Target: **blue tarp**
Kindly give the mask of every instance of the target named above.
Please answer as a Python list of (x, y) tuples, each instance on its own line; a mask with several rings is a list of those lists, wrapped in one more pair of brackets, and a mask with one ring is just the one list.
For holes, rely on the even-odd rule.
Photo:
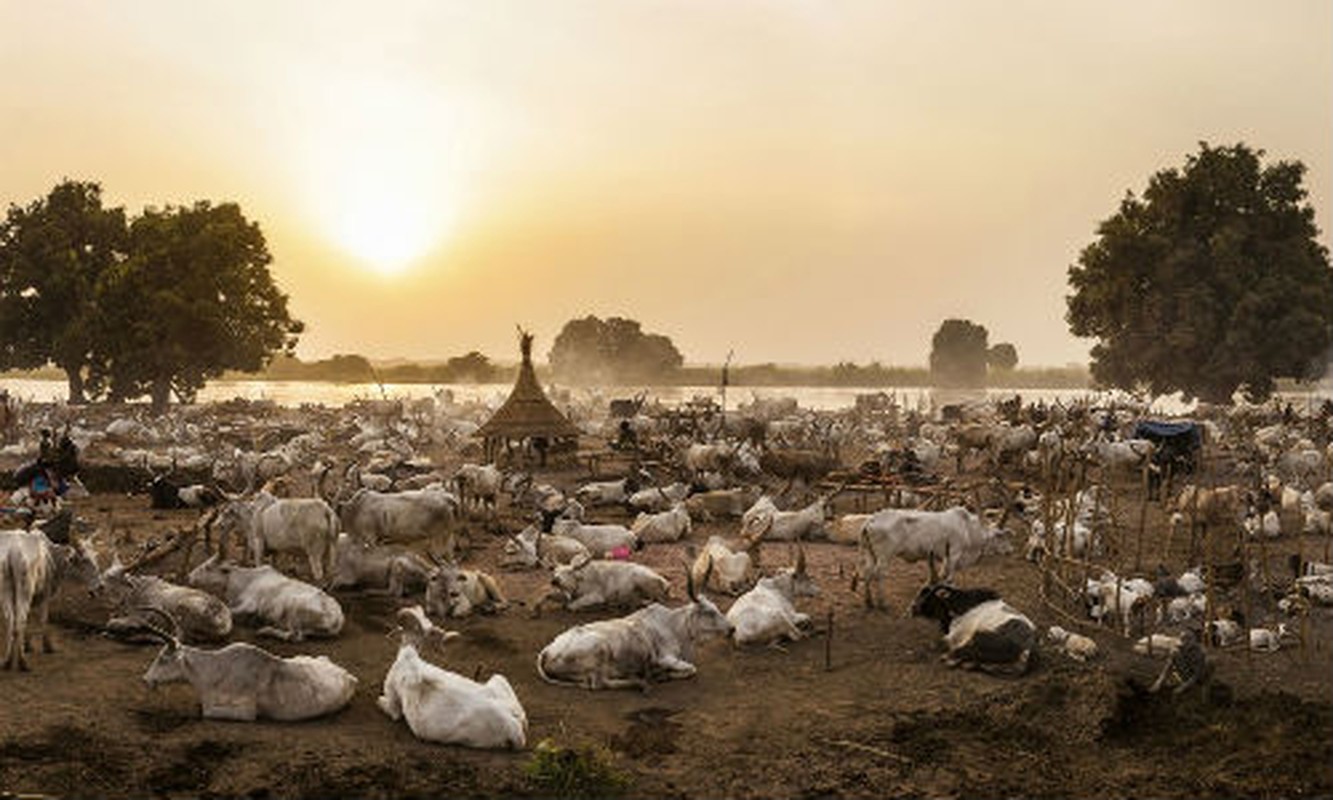
[(1134, 438), (1145, 438), (1153, 440), (1172, 439), (1179, 437), (1189, 437), (1197, 447), (1202, 444), (1202, 428), (1194, 422), (1174, 422), (1151, 420), (1143, 420), (1137, 423), (1134, 432)]

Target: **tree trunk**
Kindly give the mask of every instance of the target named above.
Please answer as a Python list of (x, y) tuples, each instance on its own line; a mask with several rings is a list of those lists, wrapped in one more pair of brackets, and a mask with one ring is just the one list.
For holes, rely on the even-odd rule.
[(81, 369), (77, 367), (72, 368), (64, 367), (67, 376), (68, 390), (68, 403), (72, 405), (83, 404), (87, 402), (85, 395), (84, 381), (81, 373)]
[(158, 378), (153, 381), (150, 394), (151, 400), (151, 412), (155, 415), (159, 415), (165, 412), (169, 403), (171, 388), (170, 380), (166, 378)]

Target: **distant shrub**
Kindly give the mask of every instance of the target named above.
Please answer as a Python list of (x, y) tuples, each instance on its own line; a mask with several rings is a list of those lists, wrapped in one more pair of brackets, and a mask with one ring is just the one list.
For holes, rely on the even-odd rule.
[(574, 747), (562, 747), (547, 739), (543, 739), (535, 747), (531, 758), (523, 767), (526, 777), (536, 790), (558, 798), (601, 798), (617, 796), (628, 788), (630, 781), (628, 776), (614, 766), (611, 753), (602, 745), (585, 745)]

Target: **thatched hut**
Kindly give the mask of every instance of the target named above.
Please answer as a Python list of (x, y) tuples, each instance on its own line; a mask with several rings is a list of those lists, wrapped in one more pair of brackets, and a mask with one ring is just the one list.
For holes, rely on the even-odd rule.
[(515, 385), (506, 401), (478, 431), (475, 435), (484, 439), (487, 460), (495, 460), (502, 449), (510, 453), (517, 446), (536, 452), (543, 465), (548, 451), (571, 452), (577, 449), (579, 431), (547, 398), (536, 378), (531, 357), (533, 335), (520, 329), (520, 343), (522, 362)]

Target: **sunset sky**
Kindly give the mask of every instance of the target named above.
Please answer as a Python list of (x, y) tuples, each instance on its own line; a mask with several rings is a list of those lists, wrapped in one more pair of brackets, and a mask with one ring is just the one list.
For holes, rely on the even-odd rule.
[(375, 357), (443, 358), (477, 348), (503, 361), (516, 357), (515, 323), (534, 329), (543, 357), (564, 320), (589, 313), (630, 316), (673, 338), (690, 362), (720, 362), (733, 347), (739, 362), (828, 363), (846, 360), (925, 364), (930, 336), (946, 316), (969, 317), (1016, 346), (1025, 365), (1083, 362), (1091, 343), (1071, 338), (1063, 318), (1067, 268), (1127, 190), (1141, 191), (1154, 170), (1182, 164), (1199, 142), (1246, 143), (1309, 166), (1306, 181), (1327, 246), (1333, 190), (1333, 2), (1308, 2), (832, 1), (813, 0), (350, 2), (125, 0), (0, 3), (0, 204), (27, 204), (65, 177), (101, 181), (108, 202), (126, 207), (234, 200), (267, 234), (276, 278), (307, 327), (298, 354), (310, 358), (352, 351)]

